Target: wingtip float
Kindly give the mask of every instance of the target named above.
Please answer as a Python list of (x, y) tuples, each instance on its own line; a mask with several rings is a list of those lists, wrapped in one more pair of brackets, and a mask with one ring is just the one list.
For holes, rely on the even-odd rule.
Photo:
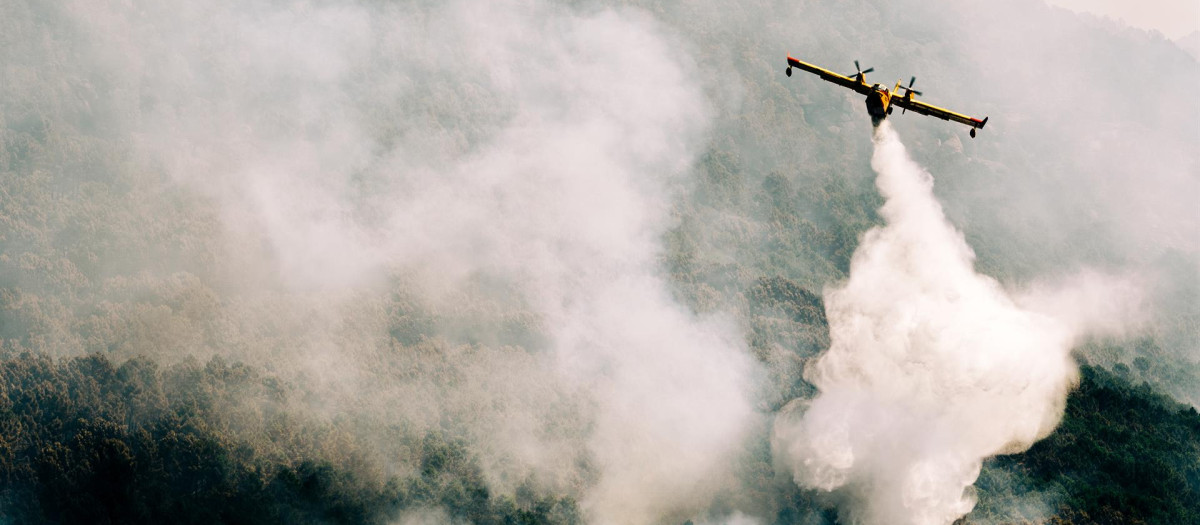
[[(842, 75), (799, 60), (789, 55), (787, 58), (788, 64), (786, 71), (787, 76), (791, 76), (794, 67), (817, 75), (824, 80), (840, 85), (866, 96), (866, 105), (874, 124), (877, 125), (891, 113), (896, 106), (902, 108), (902, 113), (910, 110), (917, 113), (963, 124), (970, 127), (970, 137), (975, 138), (977, 129), (983, 129), (989, 118), (978, 119), (916, 100), (912, 97), (923, 94), (913, 88), (914, 76), (906, 87), (900, 80), (891, 91), (880, 83), (868, 84), (865, 80), (865, 74), (872, 72), (874, 68), (863, 70), (859, 67), (859, 61), (855, 61), (856, 73), (852, 75)], [(900, 90), (904, 90), (904, 95), (899, 95)]]

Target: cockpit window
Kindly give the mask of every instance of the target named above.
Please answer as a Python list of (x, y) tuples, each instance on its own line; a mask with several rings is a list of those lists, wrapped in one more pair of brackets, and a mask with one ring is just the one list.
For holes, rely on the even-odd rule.
[(886, 92), (888, 91), (886, 87), (885, 87), (881, 84), (876, 84), (874, 87), (875, 91)]

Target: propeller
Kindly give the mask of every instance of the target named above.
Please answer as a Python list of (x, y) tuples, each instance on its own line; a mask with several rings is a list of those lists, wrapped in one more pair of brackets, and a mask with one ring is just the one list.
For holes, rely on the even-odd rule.
[(915, 76), (913, 76), (910, 81), (907, 87), (903, 88), (910, 92), (919, 96), (924, 94), (922, 92), (911, 88), (915, 82)]
[[(918, 95), (922, 95), (922, 92), (911, 88), (915, 82), (915, 76), (911, 77), (910, 82), (907, 87), (903, 87), (908, 93)], [(902, 114), (906, 113), (906, 108), (902, 109)]]
[(874, 71), (873, 66), (863, 71), (861, 68), (858, 60), (855, 60), (854, 63), (856, 67), (856, 74), (852, 75), (860, 78), (864, 75), (873, 71)]

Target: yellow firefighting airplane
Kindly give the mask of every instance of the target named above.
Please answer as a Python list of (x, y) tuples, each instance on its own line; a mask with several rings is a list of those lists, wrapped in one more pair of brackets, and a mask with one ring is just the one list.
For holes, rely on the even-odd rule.
[[(982, 129), (988, 121), (987, 117), (981, 120), (918, 101), (913, 99), (913, 95), (922, 95), (920, 91), (912, 89), (916, 77), (912, 77), (908, 86), (902, 86), (899, 80), (891, 92), (881, 84), (867, 84), (864, 79), (865, 74), (872, 72), (875, 68), (861, 69), (857, 60), (855, 62), (857, 73), (852, 76), (845, 76), (798, 60), (789, 55), (786, 73), (790, 78), (793, 66), (815, 74), (825, 80), (848, 88), (866, 96), (866, 106), (875, 126), (892, 113), (893, 105), (922, 114), (960, 123), (970, 126), (970, 135), (973, 139), (976, 135), (976, 129)], [(904, 97), (896, 96), (901, 88), (905, 90)]]

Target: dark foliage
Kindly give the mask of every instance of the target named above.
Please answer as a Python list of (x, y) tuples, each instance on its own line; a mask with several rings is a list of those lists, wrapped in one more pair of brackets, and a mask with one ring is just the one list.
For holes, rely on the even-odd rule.
[[(441, 507), (453, 517), (480, 524), (571, 523), (580, 521), (573, 500), (542, 497), (526, 489), (517, 500), (490, 494), (476, 462), (460, 442), (435, 432), (414, 439), (421, 458), (419, 474), (378, 482), (330, 460), (306, 459), (291, 461), (259, 453), (226, 428), (220, 413), (230, 392), (282, 395), (282, 389), (250, 368), (214, 359), (204, 367), (191, 362), (161, 371), (151, 360), (135, 359), (116, 367), (100, 354), (56, 362), (44, 356), (26, 353), (0, 361), (0, 522), (117, 524), (121, 523), (336, 524), (384, 523), (410, 508)], [(276, 431), (278, 443), (303, 430), (294, 423)]]
[(761, 278), (750, 294), (758, 305), (778, 307), (788, 314), (794, 321), (808, 325), (825, 326), (827, 331), (827, 323), (824, 306), (821, 297), (799, 286), (793, 282), (780, 277)]
[(1069, 396), (1065, 419), (1055, 432), (1023, 454), (995, 458), (987, 465), (980, 484), (982, 503), (987, 503), (989, 470), (1001, 469), (1017, 472), (1028, 479), (1034, 489), (1062, 495), (1054, 522), (1060, 524), (1171, 524), (1200, 523), (1200, 416), (1194, 408), (1181, 405), (1143, 385), (1135, 386), (1102, 368), (1083, 366), (1081, 386)]

